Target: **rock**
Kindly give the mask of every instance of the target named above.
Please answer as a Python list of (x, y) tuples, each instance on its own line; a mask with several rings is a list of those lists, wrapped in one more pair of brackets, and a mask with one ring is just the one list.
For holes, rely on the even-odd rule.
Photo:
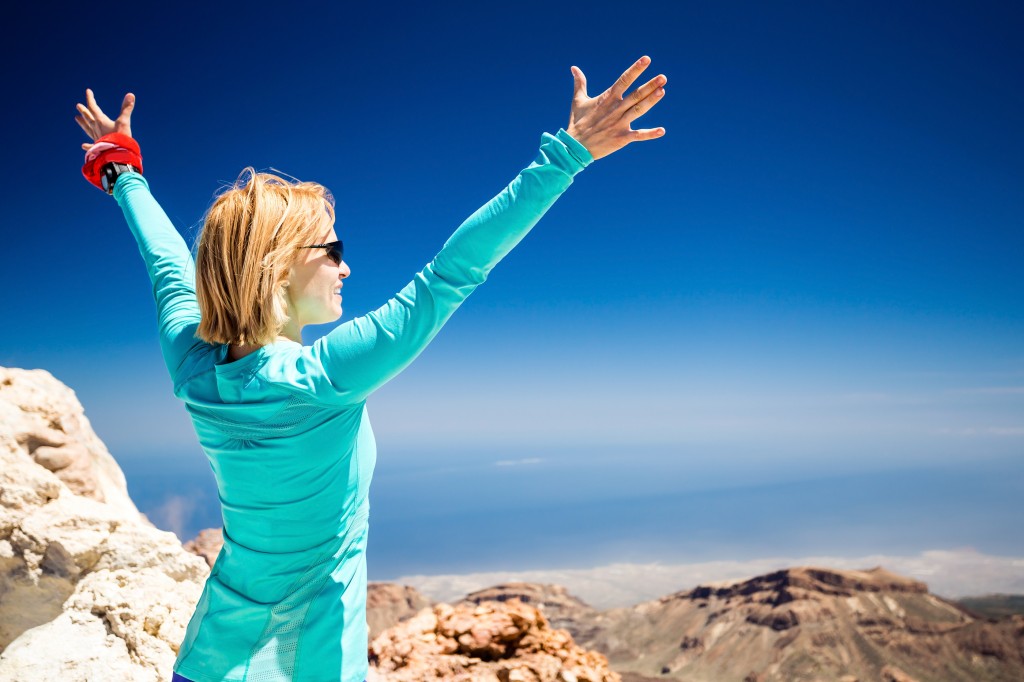
[(201, 557), (207, 562), (208, 566), (212, 568), (223, 545), (223, 533), (221, 528), (203, 529), (197, 537), (184, 543), (184, 549)]
[(604, 653), (617, 671), (638, 676), (636, 680), (670, 677), (678, 679), (756, 679), (766, 682), (837, 679), (858, 680), (973, 682), (1024, 679), (1024, 619), (989, 622), (977, 619), (958, 606), (929, 593), (926, 584), (876, 568), (861, 572), (799, 566), (742, 581), (701, 586), (631, 607), (597, 613), (590, 633), (576, 638), (578, 645)]
[(367, 588), (367, 619), (369, 627), (369, 636), (371, 640), (386, 629), (414, 615), (424, 608), (431, 606), (431, 601), (412, 587), (390, 583), (370, 582)]
[(620, 677), (608, 667), (607, 659), (600, 654), (579, 648), (566, 631), (551, 629), (540, 610), (515, 599), (504, 602), (485, 602), (478, 605), (464, 603), (455, 605), (441, 604), (422, 610), (410, 619), (381, 633), (370, 645), (371, 661), (375, 679), (385, 679), (391, 682), (420, 682), (426, 679), (441, 679), (459, 682), (493, 681), (498, 682), (620, 682)]
[(881, 675), (883, 682), (917, 682), (916, 679), (908, 675), (898, 668), (891, 665), (887, 665), (882, 668)]
[(0, 367), (0, 451), (10, 454), (18, 453), (51, 472), (76, 494), (114, 506), (127, 515), (138, 515), (138, 511), (128, 494), (126, 482), (122, 471), (91, 427), (73, 391), (44, 370), (28, 370)]
[(173, 534), (156, 529), (143, 518), (129, 498), (122, 471), (93, 432), (73, 393), (44, 371), (0, 370), (0, 636), (0, 680), (166, 680), (209, 569), (203, 560), (185, 551)]
[(553, 628), (568, 630), (573, 637), (586, 634), (596, 615), (597, 611), (581, 600), (569, 593), (565, 587), (559, 585), (518, 582), (498, 584), (466, 595), (464, 601), (468, 603), (479, 604), (489, 601), (508, 601), (514, 599), (533, 606), (540, 610)]

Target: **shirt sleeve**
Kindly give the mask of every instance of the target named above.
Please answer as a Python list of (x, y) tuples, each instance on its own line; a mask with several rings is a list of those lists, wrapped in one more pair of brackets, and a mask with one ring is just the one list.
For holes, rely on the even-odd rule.
[(323, 398), (325, 393), (347, 404), (357, 403), (399, 373), (423, 350), (459, 306), (486, 278), (495, 265), (515, 247), (570, 185), (575, 175), (594, 160), (586, 148), (561, 128), (556, 135), (543, 132), (538, 156), (507, 187), (466, 219), (447, 241), (439, 253), (398, 294), (377, 310), (343, 324), (313, 344), (310, 350), (316, 364), (323, 368), (321, 379), (325, 384), (314, 389)]
[(184, 241), (151, 193), (146, 179), (138, 173), (124, 173), (117, 178), (113, 193), (137, 242), (151, 280), (157, 309), (161, 350), (172, 379), (176, 379), (178, 373), (190, 351), (203, 342), (194, 336), (201, 318), (195, 292), (195, 266), (190, 252)]

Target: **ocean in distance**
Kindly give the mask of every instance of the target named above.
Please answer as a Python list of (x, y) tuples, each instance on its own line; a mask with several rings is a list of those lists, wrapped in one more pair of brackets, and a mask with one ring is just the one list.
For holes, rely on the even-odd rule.
[[(763, 473), (753, 476), (695, 460), (670, 476), (656, 466), (644, 466), (643, 456), (628, 457), (610, 450), (603, 453), (562, 453), (503, 459), (470, 453), (379, 457), (372, 488), (368, 568), (370, 580), (389, 580), (399, 576), (549, 569), (579, 569), (615, 563), (689, 562), (752, 559), (769, 556), (904, 554), (936, 549), (966, 548), (1002, 556), (1024, 556), (1024, 464), (1017, 458), (906, 468), (864, 473), (797, 475), (792, 472)], [(119, 460), (134, 502), (157, 526), (175, 532), (185, 541), (204, 528), (221, 526), (215, 481), (202, 453)]]

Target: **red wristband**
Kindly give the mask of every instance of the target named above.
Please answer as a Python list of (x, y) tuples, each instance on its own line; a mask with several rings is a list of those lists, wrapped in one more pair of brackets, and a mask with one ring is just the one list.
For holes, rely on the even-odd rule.
[(85, 160), (82, 170), (84, 177), (91, 183), (102, 190), (102, 169), (107, 163), (116, 162), (132, 165), (142, 171), (142, 158), (140, 148), (137, 142), (129, 136), (116, 132), (100, 137), (86, 153)]

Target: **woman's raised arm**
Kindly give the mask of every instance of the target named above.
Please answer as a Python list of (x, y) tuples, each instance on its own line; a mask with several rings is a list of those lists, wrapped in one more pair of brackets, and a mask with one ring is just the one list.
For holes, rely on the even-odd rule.
[[(129, 226), (136, 239), (152, 283), (157, 308), (161, 347), (165, 362), (175, 382), (189, 351), (203, 343), (194, 337), (200, 315), (195, 293), (195, 266), (189, 249), (151, 193), (147, 182), (139, 172), (125, 171), (116, 177), (112, 193), (123, 211)], [(91, 90), (86, 90), (86, 105), (78, 103), (76, 120), (93, 142), (81, 145), (96, 165), (102, 164), (105, 158), (93, 148), (100, 139), (116, 134), (131, 137), (131, 116), (135, 103), (135, 96), (129, 92), (124, 98), (119, 116), (113, 120), (106, 116), (97, 103)]]
[(664, 132), (662, 128), (634, 131), (629, 125), (662, 98), (665, 76), (657, 76), (623, 100), (624, 93), (650, 62), (645, 56), (630, 67), (614, 85), (596, 98), (587, 97), (584, 73), (573, 66), (575, 86), (568, 130), (559, 130), (555, 136), (544, 132), (537, 158), (502, 191), (474, 213), (452, 235), (434, 259), (405, 288), (380, 309), (342, 325), (315, 343), (310, 351), (323, 368), (322, 384), (315, 389), (319, 395), (332, 395), (348, 404), (360, 401), (397, 374), (421, 352), (464, 300), (484, 281), (493, 267), (518, 244), (572, 182), (575, 175), (597, 158), (607, 156), (632, 142), (659, 138)]

